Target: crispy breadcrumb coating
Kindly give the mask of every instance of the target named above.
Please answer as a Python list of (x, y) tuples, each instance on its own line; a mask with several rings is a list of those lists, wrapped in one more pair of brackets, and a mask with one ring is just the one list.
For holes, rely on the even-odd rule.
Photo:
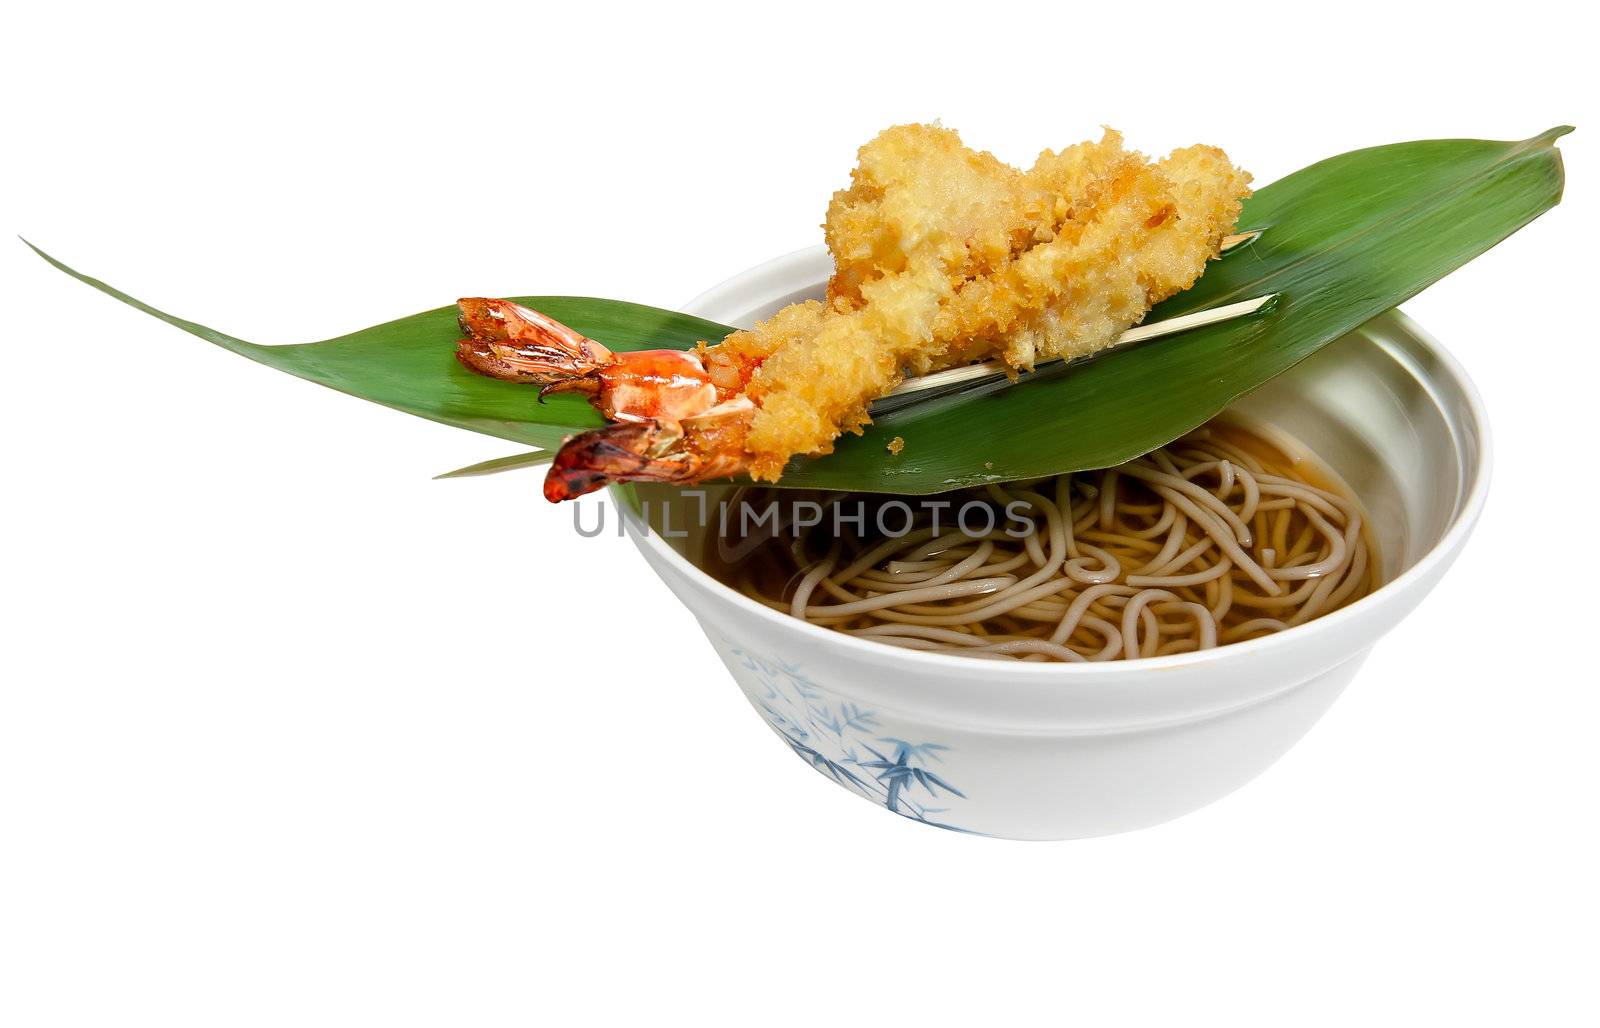
[[(1238, 217), (1242, 197), (1248, 194), (1248, 176), (1234, 168), (1219, 149), (1191, 146), (1152, 166), (1137, 154), (1126, 154), (1098, 166), (1091, 177), (1074, 176), (1085, 185), (1080, 200), (1053, 230), (1055, 237), (1028, 250), (992, 275), (963, 284), (940, 312), (935, 328), (935, 340), (968, 340), (959, 353), (964, 360), (994, 352), (1014, 368), (1028, 371), (1039, 360), (1082, 357), (1109, 346), (1156, 303), (1194, 284)], [(1106, 141), (1084, 147), (1120, 147), (1120, 137), (1108, 132)]]
[(989, 272), (1029, 244), (1033, 229), (1029, 209), (1036, 201), (1024, 184), (1024, 174), (987, 153), (966, 149), (956, 132), (936, 125), (901, 125), (886, 130), (860, 150), (850, 187), (833, 195), (824, 224), (825, 239), (835, 262), (835, 272), (828, 285), (828, 299), (856, 308), (864, 303), (863, 284), (904, 272), (916, 255), (938, 260), (952, 286)]
[(1250, 179), (1214, 147), (1192, 146), (1156, 163), (1123, 148), (1119, 133), (1042, 155), (1027, 173), (963, 146), (955, 132), (935, 125), (892, 127), (862, 148), (850, 187), (834, 195), (824, 230), (836, 264), (826, 303), (812, 301), (786, 308), (751, 331), (737, 333), (705, 354), (719, 385), (746, 382), (744, 393), (756, 405), (743, 441), (754, 477), (774, 481), (791, 455), (829, 453), (837, 436), (868, 424), (867, 406), (906, 376), (996, 355), (1022, 371), (1047, 358), (1084, 356), (1110, 345), (1159, 301), (1194, 284), (1237, 218)]

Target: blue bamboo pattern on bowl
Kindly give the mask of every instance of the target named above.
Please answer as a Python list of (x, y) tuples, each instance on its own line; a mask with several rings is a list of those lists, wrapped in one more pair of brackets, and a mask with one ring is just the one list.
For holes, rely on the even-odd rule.
[(935, 818), (952, 808), (934, 803), (967, 797), (932, 768), (951, 747), (935, 742), (912, 742), (883, 734), (876, 712), (845, 701), (835, 701), (794, 664), (757, 655), (725, 639), (724, 644), (736, 663), (751, 673), (759, 687), (750, 691), (759, 712), (789, 747), (819, 773), (900, 815), (935, 826), (965, 831), (958, 826)]

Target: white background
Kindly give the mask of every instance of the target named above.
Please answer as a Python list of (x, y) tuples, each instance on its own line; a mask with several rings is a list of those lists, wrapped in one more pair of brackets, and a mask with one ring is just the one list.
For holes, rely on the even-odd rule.
[(1415, 15), (1400, 6), (1237, 7), (922, 5), (880, 15), (853, 4), (539, 11), (532, 5), (323, 4), (36, 4), (7, 16), (3, 226), (155, 304), (263, 343), (319, 339), (473, 294), (588, 293), (671, 306), (759, 260), (818, 242), (823, 208), (864, 141), (888, 123), (939, 118), (1013, 163), (1116, 126), (1149, 152), (1202, 140), (1223, 145), (1263, 183), (1344, 149), (1427, 136), (1525, 137), (1567, 121), (1568, 200), (1545, 218), (1406, 306), (1477, 376), (1497, 428), (1498, 481), (1480, 532), (1438, 592), (1384, 644), (1324, 722), (1265, 777), (1211, 808), (1157, 829), (1084, 843), (1016, 844), (931, 831), (849, 797), (794, 760), (750, 711), (683, 610), (622, 539), (578, 540), (570, 511), (541, 501), (538, 473), (439, 483), (430, 475), (517, 449), (362, 403), (255, 366), (118, 305), (4, 241), (4, 676), (0, 691), (0, 1024), (38, 1025), (462, 1025), (659, 1023), (679, 1011), (696, 1023), (1079, 1023), (1101, 1025), (1595, 1024), (1598, 896), (1594, 531), (1596, 141), (1600, 134), (1590, 42), (1554, 4)]

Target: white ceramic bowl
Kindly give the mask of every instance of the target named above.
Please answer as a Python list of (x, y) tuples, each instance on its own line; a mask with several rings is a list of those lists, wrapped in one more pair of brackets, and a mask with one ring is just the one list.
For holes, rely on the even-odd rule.
[[(696, 617), (752, 705), (795, 753), (835, 783), (899, 814), (940, 827), (1017, 839), (1068, 839), (1128, 831), (1176, 818), (1222, 797), (1262, 772), (1302, 736), (1347, 685), (1375, 642), (1409, 613), (1451, 565), (1478, 518), (1486, 494), (1490, 459), (1486, 418), (1476, 391), (1455, 360), (1400, 313), (1389, 313), (1346, 337), (1238, 403), (1236, 410), (1281, 427), (1309, 445), (1355, 488), (1372, 517), (1387, 585), (1344, 609), (1277, 635), (1201, 652), (1129, 661), (1086, 664), (1002, 663), (894, 648), (810, 625), (751, 602), (696, 567), (703, 532), (670, 539), (656, 532), (631, 533), (648, 562)], [(744, 327), (797, 299), (820, 296), (832, 264), (820, 247), (760, 265), (691, 301), (686, 310), (723, 323)], [(642, 490), (657, 510), (673, 501), (671, 490)]]

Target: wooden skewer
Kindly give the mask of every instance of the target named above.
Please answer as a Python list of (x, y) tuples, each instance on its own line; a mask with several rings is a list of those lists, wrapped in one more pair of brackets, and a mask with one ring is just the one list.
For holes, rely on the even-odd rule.
[[(1255, 314), (1271, 304), (1279, 294), (1269, 294), (1263, 296), (1135, 327), (1125, 332), (1110, 346), (1090, 356), (1096, 356), (1118, 347), (1150, 339), (1162, 337)], [(1008, 374), (1010, 368), (1001, 360), (990, 360), (984, 362), (962, 366), (907, 379), (886, 395), (886, 399), (974, 382)], [(1040, 363), (1039, 367), (1059, 362), (1060, 358)]]
[[(1278, 297), (1276, 293), (1224, 306), (1135, 327), (1122, 334), (1115, 343), (1099, 352), (1103, 353), (1118, 347), (1141, 341), (1165, 336), (1257, 313)], [(1009, 368), (1001, 360), (992, 360), (906, 379), (878, 402), (885, 402), (897, 397), (973, 382), (1009, 373)], [(1226, 235), (1220, 243), (1220, 253), (1224, 255), (1253, 241), (1264, 233), (1262, 228)], [(1058, 363), (1059, 358), (1041, 364)]]

